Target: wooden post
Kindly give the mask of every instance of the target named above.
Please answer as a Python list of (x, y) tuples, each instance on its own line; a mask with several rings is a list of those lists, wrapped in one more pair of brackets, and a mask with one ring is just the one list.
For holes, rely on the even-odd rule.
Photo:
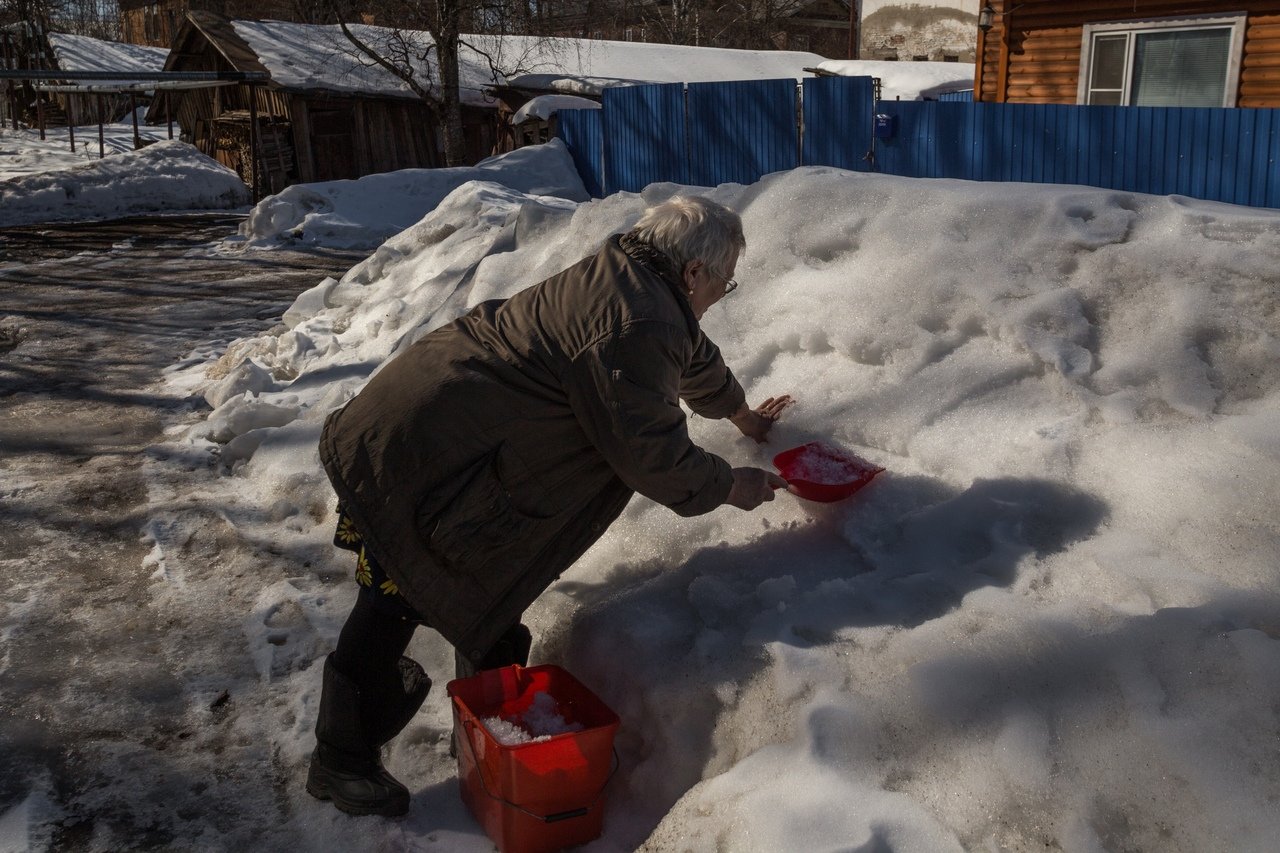
[(168, 139), (172, 140), (174, 138), (173, 133), (172, 105), (171, 101), (172, 91), (164, 91), (163, 95), (168, 134)]
[(130, 109), (130, 113), (132, 121), (134, 150), (141, 149), (141, 140), (138, 125), (137, 118), (136, 97), (134, 93), (130, 92), (129, 97)]
[(1002, 103), (1007, 102), (1009, 61), (1010, 57), (1010, 22), (1009, 18), (1012, 10), (1005, 10), (1006, 2), (1001, 2), (1002, 12), (1000, 16), (1000, 36), (996, 101)]
[(249, 99), (250, 125), (249, 131), (250, 137), (250, 174), (252, 186), (252, 199), (255, 204), (261, 200), (260, 191), (260, 184), (258, 166), (258, 141), (256, 96), (254, 84), (250, 83), (247, 87)]
[(999, 52), (996, 101), (1002, 103), (1007, 102), (1009, 53), (1009, 38), (1007, 21), (1002, 27)]
[(104, 128), (103, 124), (105, 113), (102, 93), (97, 95), (98, 125), (98, 135), (100, 159), (105, 158), (104, 132)]
[(74, 110), (70, 109), (74, 103), (76, 96), (72, 93), (68, 98), (68, 111), (67, 122), (71, 152), (75, 154), (74, 117)]
[(40, 93), (36, 90), (36, 102), (39, 133), (41, 141), (45, 141), (46, 139), (43, 103)]
[(858, 0), (850, 0), (850, 10), (847, 53), (847, 59), (858, 59), (860, 50), (860, 19), (862, 3)]
[[(9, 79), (6, 83), (6, 96), (9, 115), (13, 130), (18, 130), (18, 100), (14, 82)], [(0, 44), (3, 48), (2, 59), (4, 69), (17, 70), (16, 52), (11, 43), (11, 36), (7, 33), (1, 33), (0, 38)]]
[(982, 101), (982, 92), (984, 81), (984, 70), (986, 51), (986, 32), (980, 28), (977, 33), (973, 102)]

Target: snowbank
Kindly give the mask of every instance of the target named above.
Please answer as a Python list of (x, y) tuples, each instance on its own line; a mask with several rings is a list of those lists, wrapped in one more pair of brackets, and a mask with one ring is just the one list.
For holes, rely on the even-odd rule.
[(0, 182), (0, 227), (52, 221), (105, 219), (151, 212), (229, 209), (246, 206), (250, 199), (247, 187), (234, 172), (212, 160), (187, 143), (174, 140), (159, 142), (141, 149), (56, 170), (13, 177)]
[(282, 241), (338, 247), (372, 249), (392, 235), (419, 221), (453, 190), (470, 181), (491, 181), (528, 193), (581, 201), (589, 198), (564, 144), (559, 139), (486, 159), (473, 167), (404, 170), (367, 176), (357, 179), (294, 185), (260, 202), (240, 226), (240, 236), (252, 246), (263, 246)]
[[(691, 419), (692, 438), (736, 464), (767, 465), (774, 452), (815, 439), (835, 442), (888, 469), (850, 502), (819, 506), (784, 495), (753, 514), (726, 508), (689, 520), (637, 498), (610, 532), (524, 616), (535, 633), (534, 661), (563, 664), (621, 714), (620, 759), (600, 851), (880, 849), (906, 851), (1013, 849), (1271, 850), (1280, 831), (1274, 748), (1280, 665), (1280, 437), (1280, 212), (1078, 187), (929, 181), (806, 168), (708, 192), (743, 213), (749, 245), (736, 273), (742, 287), (709, 312), (704, 324), (754, 400), (788, 391), (799, 398), (767, 446), (757, 448), (725, 423)], [(330, 844), (488, 850), (477, 826), (452, 818), (447, 702), (435, 694), (390, 755), (390, 766), (415, 792), (414, 812), (398, 827), (342, 818), (301, 791), (323, 656), (355, 594), (347, 558), (330, 549), (333, 501), (314, 449), (321, 422), (402, 347), (484, 299), (508, 296), (577, 260), (678, 188), (669, 184), (582, 204), (468, 182), (340, 280), (329, 279), (298, 298), (281, 328), (233, 343), (222, 359), (172, 372), (175, 388), (204, 387), (219, 406), (185, 440), (184, 460), (206, 453), (226, 475), (201, 497), (245, 538), (296, 564), (290, 580), (266, 588), (243, 630), (273, 701), (239, 711), (246, 738), (278, 757), (299, 838), (320, 832)], [(159, 552), (179, 554), (189, 535), (180, 494), (154, 527)], [(438, 683), (449, 676), (450, 649), (429, 631), (414, 646)], [(158, 580), (155, 595), (182, 597)]]

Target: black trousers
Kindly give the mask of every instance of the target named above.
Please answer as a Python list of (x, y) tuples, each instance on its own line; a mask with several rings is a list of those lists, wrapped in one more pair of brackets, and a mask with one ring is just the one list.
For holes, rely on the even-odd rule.
[[(359, 589), (357, 600), (340, 633), (333, 659), (334, 666), (365, 692), (372, 692), (382, 685), (399, 678), (399, 663), (418, 625), (425, 624), (421, 616), (399, 592), (398, 588), (364, 546), (363, 539), (340, 507), (338, 527), (334, 539), (335, 546), (357, 553), (356, 578)], [(455, 677), (467, 677), (480, 670), (527, 663), (532, 640), (531, 633), (523, 624), (518, 623), (509, 627), (479, 662), (470, 661), (459, 653), (455, 655)]]

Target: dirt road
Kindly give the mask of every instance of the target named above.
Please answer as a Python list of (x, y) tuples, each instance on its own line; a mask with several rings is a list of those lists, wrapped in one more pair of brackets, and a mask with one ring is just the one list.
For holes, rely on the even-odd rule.
[(174, 644), (173, 626), (146, 612), (146, 546), (140, 538), (148, 489), (140, 471), (147, 446), (203, 403), (153, 389), (163, 370), (200, 345), (211, 346), (272, 326), (297, 294), (327, 275), (340, 276), (356, 257), (283, 251), (235, 254), (218, 251), (213, 243), (234, 232), (234, 217), (169, 217), (0, 231), (0, 578), (0, 803), (0, 837), (25, 832), (29, 844), (52, 849), (100, 849), (116, 840), (134, 849), (182, 846), (161, 824), (147, 825), (146, 811), (97, 794), (105, 757), (160, 752), (181, 741), (182, 682), (165, 647)]

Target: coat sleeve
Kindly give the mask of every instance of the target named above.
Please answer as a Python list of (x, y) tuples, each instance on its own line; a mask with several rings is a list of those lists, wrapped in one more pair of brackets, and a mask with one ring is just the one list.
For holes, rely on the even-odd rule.
[(686, 517), (706, 513), (725, 502), (733, 482), (729, 463), (695, 445), (688, 435), (685, 415), (678, 402), (688, 344), (687, 333), (660, 322), (639, 322), (616, 331), (583, 350), (572, 361), (566, 386), (573, 411), (588, 437), (626, 486)]
[(681, 381), (680, 396), (697, 415), (710, 419), (720, 419), (728, 417), (738, 410), (745, 401), (745, 393), (736, 379), (724, 362), (717, 346), (704, 334), (699, 331), (690, 366)]

